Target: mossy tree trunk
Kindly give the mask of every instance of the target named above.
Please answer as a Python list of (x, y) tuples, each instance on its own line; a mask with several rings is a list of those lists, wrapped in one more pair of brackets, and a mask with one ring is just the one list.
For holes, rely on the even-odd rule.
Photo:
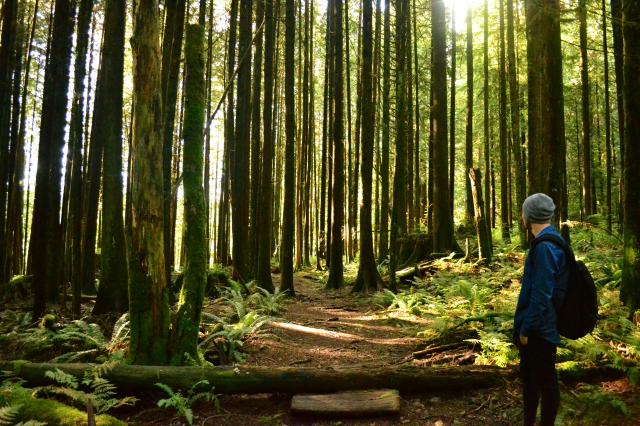
[(283, 214), (280, 267), (282, 275), (280, 291), (285, 292), (292, 296), (295, 294), (293, 278), (294, 225), (295, 171), (295, 135), (296, 131), (295, 114), (295, 95), (294, 88), (295, 78), (294, 71), (295, 21), (295, 7), (294, 0), (286, 0), (285, 35), (285, 136), (285, 166)]
[(362, 127), (362, 155), (361, 172), (363, 194), (360, 209), (360, 260), (358, 273), (354, 291), (367, 292), (373, 290), (377, 290), (382, 287), (382, 281), (376, 267), (373, 244), (372, 219), (372, 183), (374, 139), (374, 127), (368, 124), (374, 122), (374, 105), (372, 101), (373, 83), (373, 69), (372, 54), (373, 46), (372, 23), (372, 0), (364, 0), (363, 9), (362, 72), (362, 122), (367, 124)]
[(624, 208), (624, 249), (623, 270), (620, 297), (631, 313), (640, 308), (640, 214), (640, 187), (638, 183), (640, 179), (640, 117), (640, 82), (637, 78), (640, 72), (640, 16), (640, 3), (633, 0), (623, 0), (622, 6), (623, 10), (624, 73), (625, 141)]
[(199, 25), (189, 25), (186, 31), (185, 54), (185, 108), (183, 130), (184, 137), (183, 164), (185, 239), (186, 260), (183, 285), (181, 291), (175, 323), (172, 348), (171, 363), (175, 365), (183, 364), (186, 352), (194, 359), (198, 359), (197, 346), (199, 327), (206, 283), (207, 259), (206, 230), (206, 213), (204, 201), (203, 179), (204, 161), (203, 154), (204, 140), (203, 136), (205, 100), (204, 63), (204, 29)]
[(129, 353), (129, 362), (133, 364), (152, 364), (161, 365), (167, 362), (169, 319), (168, 292), (165, 272), (163, 202), (163, 182), (158, 178), (157, 171), (162, 169), (162, 126), (163, 120), (161, 96), (160, 13), (157, 0), (141, 0), (138, 5), (132, 42), (134, 63), (134, 94), (136, 101), (134, 113), (134, 130), (132, 148), (131, 192), (132, 200), (132, 223), (129, 247), (129, 287), (131, 330)]

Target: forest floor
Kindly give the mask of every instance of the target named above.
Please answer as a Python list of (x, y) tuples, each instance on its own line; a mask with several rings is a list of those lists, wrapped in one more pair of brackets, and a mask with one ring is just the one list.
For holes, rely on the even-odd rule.
[[(248, 355), (242, 365), (284, 367), (288, 366), (327, 367), (354, 365), (366, 367), (397, 366), (403, 364), (424, 365), (425, 361), (413, 358), (412, 354), (425, 340), (418, 337), (419, 331), (430, 327), (430, 321), (419, 316), (392, 310), (376, 304), (376, 296), (370, 297), (353, 294), (350, 286), (334, 291), (325, 291), (323, 274), (312, 270), (295, 273), (296, 297), (286, 302), (282, 314), (266, 326), (260, 335), (247, 341), (243, 350)], [(420, 394), (401, 394), (401, 410), (398, 416), (359, 418), (325, 418), (294, 415), (290, 410), (292, 395), (278, 394), (238, 395), (219, 396), (220, 410), (206, 409), (195, 410), (194, 424), (239, 426), (244, 425), (436, 425), (514, 425), (522, 423), (521, 392), (519, 379), (505, 380), (502, 386), (465, 392), (432, 392)], [(640, 417), (640, 389), (631, 386), (627, 378), (615, 380), (604, 380), (587, 385), (580, 383), (560, 384), (563, 401), (557, 425), (637, 425)], [(156, 408), (127, 419), (140, 424), (169, 424), (168, 417), (159, 417)], [(471, 350), (453, 351), (449, 354), (441, 353), (436, 358), (451, 357), (450, 365), (456, 365)], [(219, 302), (211, 301), (204, 310), (218, 314), (221, 309)], [(585, 386), (598, 390), (590, 400), (581, 390)], [(615, 409), (615, 404), (619, 400), (628, 410), (626, 415)], [(279, 275), (274, 275), (274, 285), (278, 285)], [(353, 264), (347, 274), (356, 272)]]
[[(261, 327), (248, 333), (232, 354), (241, 365), (272, 367), (312, 367), (323, 368), (354, 366), (369, 368), (408, 365), (438, 365), (487, 364), (517, 368), (518, 355), (510, 340), (513, 310), (519, 289), (524, 255), (515, 245), (497, 244), (493, 264), (489, 267), (450, 258), (435, 260), (425, 275), (403, 284), (397, 295), (384, 290), (368, 296), (350, 293), (357, 269), (357, 263), (345, 265), (345, 287), (338, 290), (325, 290), (326, 273), (310, 268), (295, 273), (295, 297), (277, 300), (277, 313), (261, 315)], [(619, 370), (613, 377), (605, 376), (585, 382), (561, 382), (562, 400), (557, 425), (639, 425), (640, 414), (640, 317), (631, 322), (617, 299), (620, 274), (620, 241), (590, 228), (577, 228), (572, 234), (574, 249), (590, 268), (599, 287), (601, 321), (592, 335), (577, 341), (562, 341), (557, 360)], [(522, 416), (520, 382), (515, 376), (496, 387), (463, 392), (401, 393), (401, 412), (396, 416), (361, 418), (325, 418), (294, 415), (290, 409), (292, 394), (217, 395), (219, 408), (205, 402), (193, 403), (193, 425), (277, 425), (513, 425), (520, 424)], [(85, 315), (81, 321), (73, 321), (58, 311), (55, 330), (34, 325), (28, 313), (30, 307), (25, 301), (5, 304), (0, 316), (0, 360), (25, 359), (36, 362), (69, 355), (76, 357), (57, 361), (104, 362), (97, 354), (106, 355), (108, 360), (128, 346), (113, 333), (115, 317), (91, 317), (91, 303), (83, 306)], [(187, 423), (173, 409), (158, 408), (157, 401), (168, 396), (158, 389), (134, 395), (140, 400), (135, 406), (114, 409), (110, 413), (132, 425), (181, 425)], [(255, 300), (227, 288), (222, 298), (205, 300), (204, 315), (225, 322), (223, 331), (232, 329), (260, 309)], [(443, 336), (461, 345), (421, 358), (413, 353)], [(215, 328), (203, 323), (203, 336), (214, 336)], [(204, 350), (205, 359), (216, 364), (219, 360)], [(273, 274), (274, 285), (278, 288), (280, 275)], [(89, 354), (94, 358), (76, 358)]]

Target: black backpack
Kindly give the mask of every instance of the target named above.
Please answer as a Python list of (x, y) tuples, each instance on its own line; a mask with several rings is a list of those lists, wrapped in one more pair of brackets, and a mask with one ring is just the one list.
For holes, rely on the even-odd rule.
[(572, 250), (564, 240), (552, 234), (547, 234), (533, 240), (531, 251), (540, 243), (544, 241), (552, 242), (563, 250), (567, 259), (569, 271), (568, 285), (564, 299), (559, 306), (556, 306), (557, 318), (557, 328), (560, 335), (570, 339), (577, 339), (585, 336), (593, 330), (598, 319), (598, 301), (597, 290), (593, 279), (585, 264), (581, 261), (577, 261)]

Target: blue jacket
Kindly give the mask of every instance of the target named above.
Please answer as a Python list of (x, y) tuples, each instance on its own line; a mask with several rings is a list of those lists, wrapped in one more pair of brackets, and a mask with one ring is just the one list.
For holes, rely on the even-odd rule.
[[(524, 275), (515, 313), (514, 326), (514, 341), (519, 342), (519, 335), (526, 336), (536, 335), (555, 345), (559, 344), (560, 338), (556, 325), (557, 318), (555, 306), (559, 306), (564, 297), (568, 285), (569, 269), (567, 259), (562, 249), (552, 242), (544, 241), (535, 246), (534, 250), (530, 250), (525, 262)], [(541, 231), (537, 237), (551, 233), (560, 236), (556, 229), (551, 226)]]

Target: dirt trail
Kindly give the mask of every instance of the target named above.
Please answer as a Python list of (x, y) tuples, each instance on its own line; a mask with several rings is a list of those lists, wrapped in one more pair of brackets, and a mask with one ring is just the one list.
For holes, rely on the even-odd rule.
[[(370, 366), (379, 365), (391, 365), (401, 363), (413, 351), (420, 340), (415, 338), (415, 331), (408, 331), (400, 327), (404, 323), (399, 320), (391, 320), (380, 314), (380, 309), (373, 308), (367, 304), (359, 304), (357, 295), (350, 294), (348, 289), (333, 291), (325, 291), (322, 284), (308, 274), (300, 273), (295, 278), (296, 297), (287, 303), (281, 316), (266, 327), (267, 335), (259, 339), (247, 343), (245, 349), (249, 356), (245, 362), (250, 365), (277, 366), (297, 365), (309, 366), (362, 365)], [(417, 324), (407, 323), (408, 327)]]

